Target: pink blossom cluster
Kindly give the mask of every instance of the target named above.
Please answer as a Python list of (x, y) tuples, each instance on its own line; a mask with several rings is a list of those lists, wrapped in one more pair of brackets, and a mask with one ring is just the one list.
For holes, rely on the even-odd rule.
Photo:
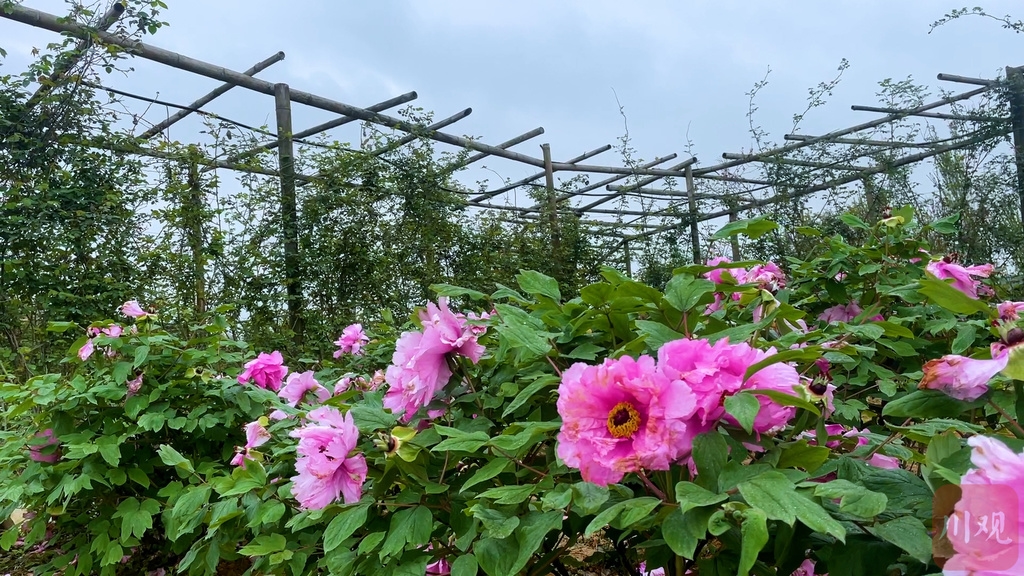
[(363, 347), (369, 342), (369, 338), (364, 331), (361, 324), (357, 323), (348, 326), (344, 328), (341, 336), (333, 343), (340, 348), (332, 355), (336, 359), (345, 354), (351, 354), (357, 356), (364, 354)]
[(252, 450), (266, 443), (271, 438), (270, 434), (260, 421), (254, 421), (245, 425), (246, 442), (245, 447), (236, 447), (236, 454), (231, 461), (232, 465), (244, 467), (245, 459), (252, 459), (253, 455)]
[[(50, 427), (36, 434), (34, 439), (29, 445), (29, 456), (31, 460), (43, 463), (55, 463), (60, 459), (61, 455), (59, 446), (60, 442)], [(48, 449), (52, 446), (56, 446), (56, 448)]]
[[(626, 473), (644, 470), (668, 470), (671, 465), (688, 460), (695, 436), (712, 430), (721, 422), (738, 426), (734, 417), (726, 413), (724, 402), (727, 397), (744, 390), (768, 390), (793, 395), (801, 384), (800, 376), (790, 364), (778, 363), (767, 366), (744, 381), (744, 375), (749, 367), (775, 353), (774, 349), (763, 351), (752, 348), (747, 343), (731, 344), (723, 338), (713, 345), (706, 340), (681, 339), (666, 344), (659, 350), (657, 362), (651, 357), (607, 359), (598, 367), (577, 362), (564, 372), (558, 391), (557, 408), (562, 420), (556, 453), (566, 465), (580, 470), (584, 480), (601, 485), (619, 482)], [(754, 420), (753, 431), (760, 434), (777, 432), (795, 415), (795, 408), (777, 405), (765, 396), (758, 396), (759, 410)]]
[[(403, 421), (409, 422), (420, 408), (427, 406), (448, 382), (452, 375), (452, 370), (448, 363), (450, 358), (460, 356), (468, 358), (474, 364), (478, 362), (485, 349), (476, 339), (486, 330), (486, 326), (469, 324), (465, 315), (453, 313), (449, 308), (445, 297), (440, 297), (437, 305), (430, 303), (418, 314), (424, 330), (404, 332), (397, 342), (391, 365), (386, 370), (385, 379), (389, 386), (383, 400), (384, 407), (402, 416)], [(469, 320), (477, 320), (483, 318), (470, 315)]]
[[(967, 442), (972, 448), (971, 460), (974, 467), (963, 476), (960, 483), (963, 496), (956, 504), (953, 515), (947, 520), (946, 530), (955, 552), (943, 568), (946, 576), (963, 575), (993, 576), (1024, 573), (1024, 453), (1018, 454), (997, 439), (974, 435)], [(965, 527), (969, 530), (970, 538), (964, 538)]]
[(308, 412), (306, 423), (289, 434), (298, 439), (296, 469), (297, 475), (292, 478), (293, 483), (292, 492), (304, 509), (321, 509), (341, 498), (347, 504), (359, 501), (368, 470), (365, 458), (362, 454), (350, 455), (356, 448), (359, 432), (350, 413), (342, 414), (333, 407), (323, 406)]
[(327, 401), (332, 396), (331, 392), (317, 381), (312, 370), (301, 373), (293, 373), (289, 375), (285, 384), (278, 392), (278, 396), (285, 400), (290, 406), (295, 407), (304, 402), (315, 400), (319, 403)]
[[(78, 357), (84, 362), (95, 352), (96, 348), (95, 340), (99, 336), (103, 336), (113, 339), (119, 338), (124, 332), (124, 328), (116, 323), (109, 326), (103, 327), (89, 327), (87, 330), (88, 339), (78, 351)], [(110, 347), (105, 347), (103, 350), (105, 356), (109, 358), (116, 355), (116, 351)]]
[[(775, 293), (786, 286), (786, 276), (777, 264), (769, 262), (757, 265), (748, 270), (741, 267), (725, 267), (712, 270), (704, 274), (704, 277), (719, 285), (727, 285), (725, 274), (728, 273), (737, 284), (757, 284), (760, 289)], [(714, 302), (706, 307), (705, 314), (710, 314), (722, 308), (725, 298), (722, 293), (716, 292)], [(732, 262), (726, 257), (717, 257), (707, 261), (706, 266), (717, 266), (721, 264)], [(739, 292), (733, 292), (730, 297), (734, 301), (738, 301), (742, 298)]]
[(244, 370), (238, 377), (238, 383), (244, 384), (250, 381), (254, 382), (256, 386), (277, 392), (281, 388), (281, 384), (289, 369), (284, 364), (283, 356), (278, 350), (271, 353), (261, 353), (253, 360), (244, 365)]
[(974, 300), (979, 298), (979, 291), (986, 292), (986, 287), (977, 278), (988, 278), (992, 273), (995, 267), (991, 264), (978, 265), (966, 267), (956, 263), (952, 257), (947, 256), (941, 260), (931, 262), (926, 265), (926, 272), (940, 280), (953, 279), (952, 286)]
[[(826, 447), (833, 449), (841, 447), (843, 439), (856, 439), (856, 447), (868, 445), (869, 441), (867, 432), (837, 424), (829, 424), (824, 427), (828, 436), (837, 439), (826, 441)], [(900, 467), (900, 460), (894, 457), (876, 453), (866, 460), (869, 465), (884, 469), (894, 469)], [(814, 432), (806, 431), (799, 436), (807, 439), (809, 445), (816, 445), (817, 441)]]
[[(828, 323), (839, 322), (849, 323), (863, 313), (863, 310), (857, 302), (853, 301), (846, 305), (838, 305), (828, 308), (818, 316), (818, 320)], [(884, 317), (880, 314), (876, 315), (866, 320), (870, 321), (884, 321)]]

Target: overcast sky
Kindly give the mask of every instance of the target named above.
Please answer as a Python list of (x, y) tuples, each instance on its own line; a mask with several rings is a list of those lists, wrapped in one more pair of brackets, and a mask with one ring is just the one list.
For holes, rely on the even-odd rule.
[[(415, 89), (420, 96), (414, 103), (443, 117), (470, 106), (474, 114), (446, 131), (478, 136), (492, 145), (541, 125), (547, 133), (514, 149), (539, 158), (539, 143), (550, 142), (556, 162), (618, 140), (624, 130), (615, 95), (627, 114), (632, 144), (644, 160), (676, 151), (683, 157), (687, 134), (702, 165), (718, 163), (722, 152), (749, 150), (752, 144), (747, 125), (748, 90), (771, 69), (768, 86), (758, 96), (758, 119), (776, 141), (791, 128), (793, 114), (804, 108), (808, 88), (833, 77), (843, 57), (851, 64), (828, 106), (815, 110), (802, 124), (803, 133), (816, 134), (875, 118), (875, 114), (850, 111), (850, 104), (875, 104), (878, 80), (913, 78), (934, 87), (964, 90), (972, 87), (937, 82), (937, 72), (993, 78), (1007, 65), (1024, 65), (1024, 38), (982, 17), (962, 19), (929, 33), (929, 24), (961, 4), (944, 0), (792, 0), (788, 1), (526, 0), (507, 1), (425, 0), (362, 1), (170, 0), (162, 18), (171, 24), (147, 42), (240, 71), (281, 49), (288, 57), (258, 76), (362, 107)], [(216, 81), (140, 60), (133, 74), (103, 79), (110, 86), (185, 104), (218, 85)], [(31, 50), (55, 39), (54, 34), (0, 18), (0, 45), (10, 53), (0, 73), (22, 71)], [(236, 88), (206, 109), (250, 124), (274, 124), (272, 98)], [(502, 160), (487, 160), (466, 178), (520, 178), (537, 170)], [(331, 114), (298, 105), (294, 111), (295, 131), (331, 118)], [(986, 0), (987, 11), (1024, 18), (1024, 5), (1014, 0)], [(63, 14), (62, 0), (25, 0), (24, 6)], [(182, 124), (171, 129), (172, 139), (195, 139), (196, 124)], [(341, 141), (357, 141), (357, 132), (351, 127), (331, 135)], [(621, 165), (613, 151), (589, 162)], [(155, 106), (146, 118), (156, 123), (168, 110)]]

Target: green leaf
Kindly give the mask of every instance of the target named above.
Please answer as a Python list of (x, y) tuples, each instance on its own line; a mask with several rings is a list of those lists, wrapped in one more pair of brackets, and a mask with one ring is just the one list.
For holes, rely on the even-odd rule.
[(698, 471), (695, 481), (697, 485), (710, 491), (715, 492), (719, 491), (718, 478), (727, 461), (728, 455), (728, 445), (722, 435), (713, 431), (696, 436), (693, 443), (692, 458)]
[(745, 511), (741, 527), (741, 551), (739, 563), (738, 576), (748, 576), (757, 559), (758, 555), (768, 542), (769, 538), (767, 527), (767, 517), (763, 511), (753, 508)]
[(101, 566), (108, 566), (120, 562), (124, 555), (122, 547), (119, 544), (111, 543), (107, 547), (104, 555), (100, 563)]
[(505, 409), (503, 413), (503, 417), (507, 417), (533, 397), (541, 389), (556, 385), (560, 383), (560, 378), (554, 375), (543, 375), (520, 391), (509, 405)]
[(121, 385), (126, 383), (128, 374), (132, 371), (134, 366), (131, 362), (126, 362), (122, 361), (115, 364), (112, 373), (112, 378), (117, 385)]
[(466, 296), (474, 300), (487, 300), (490, 298), (485, 294), (475, 290), (455, 286), (443, 283), (429, 285), (429, 288), (439, 296), (454, 297)]
[(870, 230), (870, 226), (865, 223), (862, 219), (851, 213), (844, 213), (838, 217), (842, 222), (853, 228), (865, 230)]
[(800, 440), (796, 442), (783, 445), (779, 461), (776, 466), (778, 468), (801, 468), (811, 473), (816, 470), (827, 461), (831, 453), (830, 449), (823, 445), (817, 446), (810, 446), (806, 440)]
[(520, 574), (535, 553), (539, 550), (548, 532), (561, 528), (563, 521), (563, 512), (557, 510), (544, 513), (532, 512), (525, 517), (515, 532), (515, 536), (518, 546), (518, 552), (515, 563), (511, 566), (511, 574)]
[(550, 338), (557, 335), (546, 332), (540, 321), (519, 308), (503, 304), (496, 304), (496, 308), (502, 320), (495, 328), (512, 346), (524, 348), (535, 355), (539, 356), (547, 354), (551, 347)]
[(323, 536), (323, 542), (324, 552), (328, 553), (335, 549), (365, 523), (370, 503), (366, 502), (344, 510), (334, 517), (326, 529)]
[(917, 281), (920, 285), (918, 292), (932, 302), (947, 310), (955, 313), (968, 315), (978, 313), (991, 314), (991, 310), (987, 303), (970, 297), (955, 288), (947, 281), (931, 278), (924, 278)]
[(734, 394), (725, 398), (724, 405), (726, 412), (734, 417), (740, 425), (748, 434), (752, 433), (754, 422), (761, 406), (759, 400), (751, 394)]
[(138, 468), (128, 468), (127, 475), (131, 480), (147, 489), (150, 485), (150, 481), (147, 475), (143, 471)]
[(610, 495), (608, 488), (587, 482), (580, 482), (573, 485), (573, 504), (580, 514), (586, 516), (594, 513), (609, 499)]
[(756, 389), (748, 389), (740, 392), (740, 394), (748, 394), (767, 397), (775, 403), (781, 406), (793, 406), (807, 410), (816, 416), (820, 416), (820, 409), (809, 401), (794, 395), (784, 393), (776, 390)]
[(142, 365), (146, 360), (148, 356), (151, 348), (147, 345), (140, 345), (135, 349), (134, 354), (134, 367), (138, 367)]
[(870, 491), (859, 485), (846, 480), (834, 480), (827, 483), (816, 486), (814, 490), (815, 496), (831, 499), (840, 499), (840, 511), (864, 518), (873, 518), (884, 511), (889, 499), (883, 494)]
[(976, 339), (977, 331), (977, 327), (972, 324), (961, 324), (958, 328), (956, 337), (954, 338), (951, 349), (951, 354), (960, 355), (971, 347)]
[(524, 270), (515, 277), (520, 287), (526, 292), (530, 294), (547, 296), (556, 302), (561, 302), (561, 296), (557, 280), (551, 277), (536, 271), (530, 270)]
[(646, 342), (649, 349), (656, 350), (668, 342), (684, 338), (684, 335), (659, 322), (646, 320), (635, 320), (637, 330), (646, 337)]
[(709, 521), (719, 508), (709, 506), (691, 509), (684, 513), (673, 511), (667, 516), (662, 526), (662, 537), (675, 554), (693, 560), (698, 542), (705, 539), (708, 529)]
[(742, 220), (728, 223), (712, 235), (712, 240), (718, 240), (741, 234), (745, 235), (752, 239), (756, 239), (773, 230), (777, 229), (779, 225), (773, 221), (767, 220), (763, 215), (752, 219)]
[(489, 489), (479, 495), (480, 498), (495, 499), (495, 503), (501, 505), (521, 503), (530, 497), (536, 488), (536, 485), (524, 485), (514, 486), (502, 486)]
[(457, 557), (451, 565), (450, 572), (450, 576), (476, 576), (478, 573), (478, 564), (476, 558), (473, 554), (467, 554)]
[(798, 492), (794, 483), (778, 471), (770, 471), (738, 484), (738, 490), (748, 504), (764, 511), (768, 518), (781, 521), (791, 525), (796, 518), (816, 532), (831, 534), (841, 541), (845, 539), (845, 529), (818, 504)]
[(807, 346), (809, 347), (790, 350), (787, 350), (770, 355), (761, 361), (750, 366), (746, 371), (744, 377), (744, 381), (748, 380), (755, 374), (766, 367), (777, 363), (797, 361), (813, 361), (820, 357), (822, 353), (820, 346)]
[(486, 433), (481, 431), (474, 431), (476, 432), (461, 434), (455, 437), (447, 438), (431, 448), (431, 452), (457, 451), (472, 452), (476, 452), (490, 440), (490, 436)]
[(684, 513), (694, 508), (713, 505), (724, 501), (728, 499), (728, 495), (724, 494), (716, 494), (688, 481), (681, 481), (676, 484), (675, 489), (675, 495), (676, 501), (679, 505), (680, 512)]
[(704, 278), (695, 278), (687, 275), (677, 274), (670, 279), (665, 288), (665, 300), (674, 308), (682, 312), (686, 312), (694, 308), (706, 294), (714, 292), (716, 284)]
[(900, 417), (912, 417), (918, 419), (945, 417), (956, 417), (970, 409), (971, 404), (955, 399), (940, 391), (928, 389), (916, 390), (904, 396), (889, 402), (885, 405), (882, 412), (883, 416)]
[(474, 544), (473, 551), (481, 569), (489, 576), (515, 576), (514, 569), (519, 552), (516, 540), (509, 538), (500, 539), (490, 538), (483, 538)]
[(168, 466), (180, 467), (191, 473), (195, 471), (189, 460), (185, 458), (182, 454), (168, 444), (164, 444), (159, 447), (157, 451), (159, 456), (164, 464)]
[(238, 553), (248, 556), (266, 556), (284, 550), (287, 544), (286, 536), (279, 534), (261, 534), (255, 538), (252, 542), (240, 549)]
[(512, 463), (510, 460), (503, 458), (497, 458), (492, 460), (477, 470), (463, 485), (460, 489), (460, 493), (482, 482), (489, 480), (505, 471)]
[(625, 529), (638, 521), (647, 517), (661, 502), (658, 498), (642, 497), (621, 501), (607, 508), (595, 516), (584, 531), (584, 535), (588, 537), (612, 523), (619, 517), (620, 523), (615, 526), (621, 529)]
[(902, 516), (881, 524), (870, 526), (864, 528), (877, 537), (885, 540), (901, 548), (914, 558), (927, 565), (930, 561), (932, 556), (932, 539), (923, 523), (914, 517)]
[(117, 467), (121, 458), (120, 447), (119, 449), (120, 442), (119, 438), (112, 436), (103, 436), (95, 440), (99, 453), (109, 466), (113, 467)]
[(433, 524), (433, 517), (429, 509), (422, 505), (397, 511), (391, 518), (389, 533), (381, 549), (379, 556), (382, 560), (387, 557), (392, 556), (403, 550), (407, 543), (416, 546), (426, 544), (429, 539)]

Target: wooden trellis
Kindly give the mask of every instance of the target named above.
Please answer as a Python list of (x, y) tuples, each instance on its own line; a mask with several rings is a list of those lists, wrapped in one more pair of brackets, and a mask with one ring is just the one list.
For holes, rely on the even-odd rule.
[[(388, 110), (417, 98), (415, 91), (363, 108), (255, 77), (258, 73), (285, 58), (281, 51), (241, 73), (104, 31), (125, 11), (123, 6), (115, 3), (93, 28), (22, 6), (13, 6), (0, 17), (82, 39), (75, 53), (82, 57), (90, 42), (121, 47), (132, 55), (223, 82), (223, 84), (140, 135), (143, 140), (151, 138), (236, 86), (275, 97), (276, 136), (246, 151), (221, 160), (206, 157), (194, 161), (205, 171), (221, 168), (279, 177), (284, 218), (283, 238), (289, 275), (296, 272), (288, 264), (297, 262), (297, 231), (295, 225), (295, 187), (321, 179), (321, 174), (295, 174), (294, 142), (357, 120), (406, 132), (406, 136), (368, 154), (381, 155), (421, 138), (476, 152), (447, 168), (449, 174), (485, 158), (494, 157), (539, 168), (533, 175), (483, 192), (464, 191), (466, 206), (504, 211), (512, 221), (536, 220), (546, 211), (553, 220), (559, 211), (575, 215), (596, 234), (616, 238), (614, 248), (628, 250), (629, 242), (688, 227), (694, 261), (702, 260), (697, 224), (722, 217), (733, 219), (745, 211), (835, 188), (955, 150), (1012, 134), (1015, 146), (1021, 216), (1024, 222), (1024, 71), (1018, 67), (1007, 67), (1004, 81), (940, 74), (938, 80), (978, 86), (910, 109), (852, 106), (853, 110), (883, 114), (879, 118), (818, 136), (786, 134), (787, 145), (751, 154), (723, 153), (723, 162), (701, 167), (694, 156), (663, 167), (680, 156), (673, 152), (636, 166), (588, 164), (584, 162), (613, 148), (606, 144), (563, 162), (553, 161), (551, 148), (545, 143), (540, 158), (512, 150), (515, 146), (545, 133), (543, 127), (534, 129), (494, 146), (441, 131), (471, 114), (470, 107), (430, 125), (418, 125), (384, 114)], [(980, 129), (939, 142), (894, 142), (854, 137), (859, 133), (888, 125), (909, 117), (972, 122), (982, 125)], [(957, 114), (938, 110), (1002, 88), (1009, 94), (1011, 116), (1007, 118)], [(291, 107), (294, 102), (339, 114), (335, 120), (292, 133)], [(788, 166), (806, 169), (787, 181), (748, 178), (737, 174), (735, 169), (755, 164)], [(819, 162), (790, 157), (791, 153), (816, 145), (850, 146), (851, 153), (839, 162)], [(559, 190), (553, 181), (556, 171), (608, 176), (594, 183), (569, 190)], [(521, 187), (544, 188), (548, 201), (522, 206), (500, 202)], [(275, 148), (279, 150), (279, 168), (274, 170), (240, 164), (245, 158)], [(700, 181), (732, 183), (759, 187), (723, 195), (698, 192)], [(661, 207), (642, 210), (600, 208), (622, 198), (665, 202)], [(165, 158), (173, 155), (146, 146), (107, 145), (122, 152)], [(288, 283), (289, 310), (297, 320), (302, 289), (296, 284)], [(666, 178), (682, 178), (683, 190), (652, 186)], [(74, 61), (62, 62), (50, 85), (63, 81)], [(879, 162), (873, 158), (881, 153), (894, 153), (906, 148), (915, 152)], [(697, 202), (717, 202), (723, 208), (698, 213)], [(607, 222), (599, 216), (636, 217), (629, 222)], [(752, 197), (758, 189), (776, 192), (763, 198)], [(553, 242), (558, 242), (557, 219), (551, 222)], [(858, 158), (872, 158), (873, 164), (857, 164)], [(649, 218), (660, 218), (663, 223), (650, 223)], [(570, 201), (579, 201), (578, 206), (565, 206)], [(93, 86), (117, 92), (115, 88)]]

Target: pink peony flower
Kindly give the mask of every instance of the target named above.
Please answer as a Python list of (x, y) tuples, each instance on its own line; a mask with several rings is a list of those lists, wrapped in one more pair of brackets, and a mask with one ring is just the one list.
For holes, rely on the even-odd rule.
[(143, 374), (139, 373), (133, 380), (127, 382), (127, 397), (131, 397), (138, 393), (142, 387), (143, 379)]
[(282, 410), (278, 409), (274, 409), (267, 417), (271, 420), (277, 421), (290, 418), (290, 415)]
[[(815, 576), (815, 562), (811, 559), (805, 559), (803, 563), (790, 575), (792, 576)], [(820, 576), (828, 576), (826, 573)]]
[(496, 312), (492, 311), (493, 312), (483, 312), (478, 316), (473, 312), (469, 312), (467, 316), (470, 321), (477, 322), (469, 324), (469, 329), (474, 335), (478, 337), (486, 333), (487, 327), (485, 324)]
[(457, 316), (448, 309), (446, 298), (440, 297), (438, 306), (431, 303), (420, 314), (424, 331), (403, 333), (397, 342), (391, 365), (386, 369), (385, 380), (390, 386), (383, 400), (384, 406), (396, 414), (402, 414), (404, 422), (409, 422), (418, 410), (432, 401), (436, 393), (444, 387), (453, 375), (447, 361), (450, 355), (462, 355), (477, 363), (484, 351), (484, 347), (477, 342), (477, 338), (464, 319)]
[(779, 266), (771, 262), (766, 262), (768, 263), (756, 265), (749, 270), (746, 274), (746, 283), (757, 283), (761, 289), (770, 291), (774, 293), (785, 287), (786, 283), (785, 275)]
[(981, 283), (972, 277), (988, 278), (994, 270), (993, 264), (988, 264), (965, 267), (952, 262), (948, 258), (926, 264), (926, 271), (936, 278), (942, 280), (953, 279), (953, 287), (974, 299), (978, 299), (978, 289)]
[[(851, 322), (864, 312), (857, 302), (852, 302), (844, 306), (840, 304), (827, 309), (823, 313), (818, 316), (818, 320), (829, 323), (836, 322)], [(868, 319), (868, 321), (883, 321), (884, 317), (880, 314)]]
[(358, 356), (363, 354), (362, 348), (369, 342), (369, 338), (365, 333), (360, 323), (350, 325), (343, 329), (342, 334), (334, 344), (340, 348), (334, 352), (334, 358), (339, 358), (344, 354), (349, 353)]
[(955, 575), (999, 576), (1024, 573), (1024, 492), (1024, 454), (1016, 454), (1003, 443), (993, 438), (974, 436), (967, 441), (972, 448), (971, 460), (976, 468), (969, 470), (961, 480), (960, 485), (963, 495), (945, 526), (955, 552), (944, 567), (944, 574)]
[[(655, 568), (648, 571), (646, 566), (646, 562), (641, 562), (639, 567), (639, 571), (642, 576), (665, 576), (665, 568)], [(685, 574), (690, 574), (693, 572), (689, 570)]]
[[(761, 369), (744, 382), (744, 374), (749, 367), (775, 353), (774, 347), (767, 351), (756, 350), (745, 343), (731, 344), (725, 339), (721, 339), (712, 346), (705, 340), (680, 339), (666, 344), (658, 351), (659, 370), (672, 380), (680, 380), (686, 383), (696, 395), (697, 401), (695, 416), (702, 428), (709, 429), (723, 418), (735, 426), (737, 421), (725, 413), (724, 398), (742, 390), (772, 390), (791, 395), (796, 393), (795, 387), (801, 386), (800, 376), (790, 364), (776, 363)], [(781, 428), (795, 415), (795, 408), (780, 406), (765, 396), (758, 396), (761, 406), (753, 425), (754, 431), (760, 433), (772, 432)]]
[(563, 421), (558, 438), (557, 454), (567, 466), (579, 469), (584, 480), (602, 486), (620, 481), (625, 473), (643, 470), (668, 470), (670, 465), (689, 454), (695, 433), (689, 422), (695, 406), (695, 396), (685, 382), (678, 380), (672, 381), (659, 372), (652, 357), (642, 355), (638, 360), (625, 356), (616, 360), (606, 359), (602, 365), (594, 366), (576, 363), (564, 372), (558, 390), (557, 409)]
[(370, 381), (367, 385), (368, 391), (376, 391), (385, 381), (385, 375), (384, 371), (380, 370), (376, 370), (373, 375)]
[(988, 382), (1009, 364), (1009, 349), (1005, 349), (991, 360), (980, 360), (957, 355), (947, 355), (941, 358), (928, 361), (923, 367), (924, 375), (919, 385), (919, 389), (930, 389), (939, 390), (954, 398), (965, 401), (976, 400), (988, 391)]
[(102, 329), (101, 332), (105, 335), (111, 338), (117, 338), (123, 333), (123, 329), (119, 324), (113, 324), (110, 326)]
[(1006, 301), (997, 305), (997, 309), (1000, 320), (1007, 321), (1017, 321), (1020, 317), (1020, 313), (1024, 311), (1024, 302), (1018, 302)]
[(230, 463), (235, 466), (244, 466), (245, 458), (251, 458), (251, 450), (264, 444), (271, 438), (270, 434), (262, 424), (258, 421), (254, 421), (245, 425), (244, 428), (246, 435), (246, 446), (236, 449), (236, 454)]
[(269, 354), (261, 352), (257, 358), (245, 364), (244, 371), (237, 377), (240, 384), (253, 380), (258, 387), (275, 391), (279, 391), (283, 379), (288, 372), (288, 367), (283, 364), (283, 357), (279, 351), (275, 351)]
[[(59, 441), (52, 429), (48, 428), (35, 435), (35, 439), (29, 444), (29, 456), (31, 460), (43, 463), (56, 463), (60, 458), (60, 454)], [(52, 446), (58, 446), (50, 451), (47, 449)]]
[(331, 393), (316, 380), (312, 371), (307, 371), (302, 373), (293, 373), (289, 375), (285, 384), (278, 393), (278, 396), (285, 400), (289, 405), (294, 407), (305, 400), (305, 396), (311, 392), (320, 403), (324, 402), (331, 398)]
[(123, 316), (139, 319), (146, 319), (149, 315), (140, 305), (137, 300), (131, 300), (126, 302), (122, 305), (120, 311)]
[(78, 351), (78, 357), (83, 361), (87, 360), (91, 356), (95, 349), (95, 347), (92, 339), (88, 339)]
[(446, 558), (441, 558), (436, 561), (427, 565), (425, 572), (425, 576), (447, 576), (451, 574), (451, 568), (450, 564)]
[(349, 456), (356, 446), (359, 432), (350, 413), (342, 414), (334, 408), (324, 406), (309, 412), (307, 424), (289, 433), (298, 440), (296, 468), (297, 474), (293, 479), (292, 491), (303, 509), (321, 509), (341, 498), (347, 504), (358, 502), (362, 495), (362, 487), (368, 470), (365, 458), (362, 454)]
[[(725, 274), (727, 271), (737, 284), (742, 284), (746, 282), (747, 271), (742, 268), (720, 268), (704, 273), (704, 277), (716, 284), (726, 284)], [(721, 293), (716, 292), (714, 295), (715, 301), (708, 305), (705, 310), (705, 314), (710, 314), (722, 308), (722, 304), (725, 298)], [(731, 262), (727, 257), (717, 257), (710, 260), (705, 264), (708, 266), (717, 266), (717, 265)], [(730, 297), (734, 301), (739, 301), (741, 298), (741, 293), (733, 292)]]

